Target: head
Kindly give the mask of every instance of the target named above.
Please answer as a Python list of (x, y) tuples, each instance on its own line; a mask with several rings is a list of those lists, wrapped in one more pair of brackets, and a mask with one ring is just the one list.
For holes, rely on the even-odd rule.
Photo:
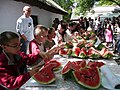
[(41, 25), (36, 25), (38, 26), (35, 26), (34, 32), (34, 36), (36, 40), (38, 43), (45, 42), (47, 39), (48, 34), (48, 30), (45, 26)]
[(55, 38), (56, 33), (55, 32), (55, 28), (51, 27), (49, 28), (48, 29), (48, 38), (51, 37), (51, 38)]
[(23, 10), (23, 14), (27, 17), (29, 17), (31, 14), (31, 10), (30, 6), (24, 6)]
[(20, 50), (20, 41), (19, 36), (15, 33), (10, 31), (6, 31), (0, 34), (0, 43), (1, 47), (5, 50), (5, 52), (12, 54), (17, 54)]

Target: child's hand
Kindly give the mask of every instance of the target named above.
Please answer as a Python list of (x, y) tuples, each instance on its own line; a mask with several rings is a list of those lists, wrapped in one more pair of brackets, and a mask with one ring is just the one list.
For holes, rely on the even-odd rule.
[(29, 73), (31, 77), (36, 73), (39, 71), (40, 67), (34, 67), (36, 68), (32, 68), (32, 71), (31, 69)]

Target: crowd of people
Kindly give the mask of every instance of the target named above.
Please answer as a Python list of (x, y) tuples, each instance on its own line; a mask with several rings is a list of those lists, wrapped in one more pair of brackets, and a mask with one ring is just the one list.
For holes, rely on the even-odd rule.
[[(0, 45), (3, 50), (2, 51), (0, 57), (0, 90), (9, 89), (13, 90), (18, 89), (36, 73), (45, 63), (51, 59), (52, 59), (55, 54), (58, 54), (59, 50), (64, 47), (65, 43), (66, 42), (67, 42), (78, 35), (81, 35), (88, 30), (92, 30), (99, 37), (101, 41), (106, 43), (106, 47), (115, 46), (115, 50), (117, 50), (120, 54), (120, 16), (118, 17), (109, 18), (105, 18), (104, 21), (101, 21), (99, 16), (96, 20), (90, 19), (92, 18), (81, 17), (77, 20), (70, 20), (66, 22), (62, 20), (61, 21), (57, 18), (55, 18), (51, 27), (47, 27), (44, 25), (38, 25), (34, 27), (32, 18), (30, 17), (31, 13), (31, 9), (30, 6), (25, 6), (23, 9), (23, 14), (17, 21), (16, 25), (16, 29), (17, 33), (9, 31), (5, 31), (0, 34)], [(116, 39), (114, 39), (114, 34), (115, 32), (119, 32), (118, 37), (118, 43), (116, 43)], [(32, 69), (31, 70), (27, 70), (27, 65), (32, 67)]]

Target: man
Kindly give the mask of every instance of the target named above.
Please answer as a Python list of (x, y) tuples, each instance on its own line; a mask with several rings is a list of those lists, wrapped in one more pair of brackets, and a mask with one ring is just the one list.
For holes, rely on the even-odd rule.
[(23, 15), (22, 16), (18, 18), (17, 22), (16, 27), (17, 32), (20, 34), (21, 38), (21, 43), (23, 44), (21, 48), (21, 51), (25, 52), (26, 53), (27, 53), (27, 49), (29, 45), (28, 45), (31, 40), (33, 40), (34, 37), (33, 32), (34, 28), (33, 25), (33, 21), (31, 17), (30, 18), (31, 13), (31, 9), (30, 6), (24, 6), (23, 11)]

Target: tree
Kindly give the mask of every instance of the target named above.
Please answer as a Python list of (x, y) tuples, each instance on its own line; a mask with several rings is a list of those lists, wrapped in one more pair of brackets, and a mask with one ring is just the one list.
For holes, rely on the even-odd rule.
[(84, 16), (86, 13), (86, 12), (91, 10), (91, 8), (93, 8), (93, 7), (97, 1), (99, 3), (97, 5), (101, 6), (110, 5), (116, 5), (120, 6), (120, 1), (118, 0), (52, 0), (54, 1), (63, 8), (67, 11), (68, 11), (69, 15), (65, 16), (64, 15), (64, 19), (67, 19), (71, 17), (72, 12), (72, 8), (74, 8), (73, 4), (74, 4), (76, 1), (77, 5), (75, 8), (75, 12), (73, 12), (77, 15), (80, 15), (81, 12)]
[(99, 2), (98, 6), (99, 5), (118, 5), (120, 8), (120, 1), (118, 0), (98, 0)]
[(74, 1), (75, 0), (52, 0), (54, 1), (64, 9), (68, 12), (68, 15), (64, 16), (63, 19), (66, 20), (70, 18), (72, 13), (72, 8)]

